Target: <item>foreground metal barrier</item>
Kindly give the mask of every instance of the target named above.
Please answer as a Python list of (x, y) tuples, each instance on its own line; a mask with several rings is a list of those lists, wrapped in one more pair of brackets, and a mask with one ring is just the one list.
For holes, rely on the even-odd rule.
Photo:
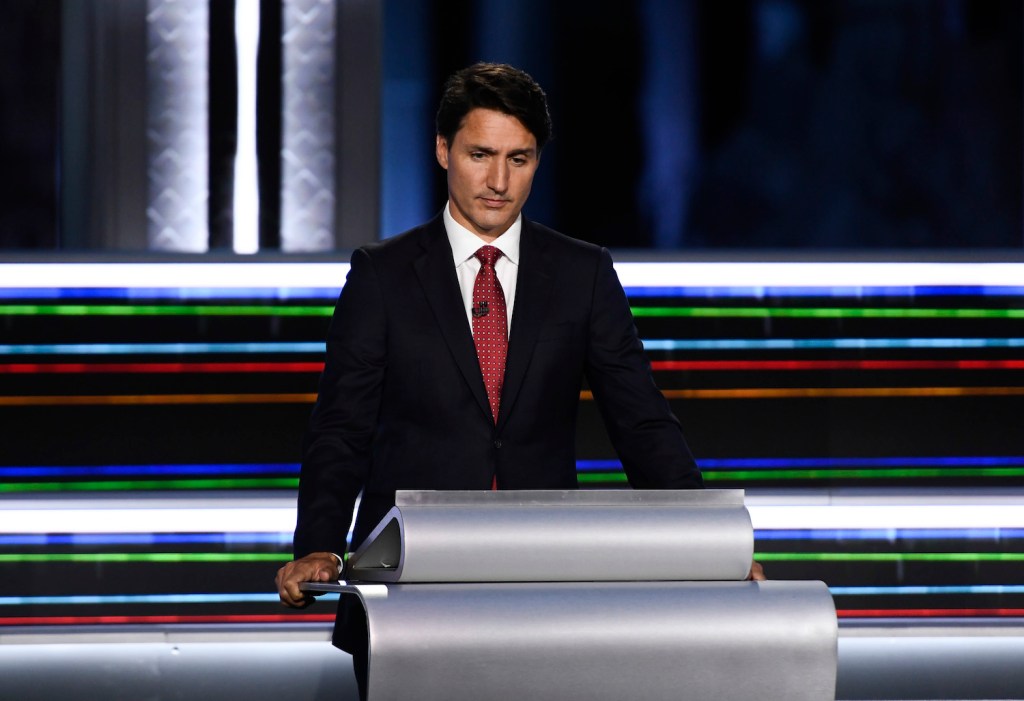
[(617, 699), (785, 699), (789, 701), (834, 700), (837, 662), (837, 629), (834, 606), (826, 586), (819, 582), (744, 582), (753, 551), (752, 531), (740, 491), (626, 491), (584, 492), (399, 492), (395, 507), (351, 559), (349, 570), (357, 580), (306, 587), (357, 596), (366, 612), (369, 641), (369, 696), (372, 701), (415, 698), (423, 701)]

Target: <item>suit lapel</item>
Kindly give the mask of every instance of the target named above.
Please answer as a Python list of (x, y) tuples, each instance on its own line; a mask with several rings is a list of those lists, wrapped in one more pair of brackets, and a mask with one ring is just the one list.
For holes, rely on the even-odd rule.
[(524, 218), (520, 246), (520, 260), (504, 381), (498, 427), (499, 431), (512, 410), (531, 360), (539, 331), (543, 324), (554, 280), (552, 262), (546, 252), (542, 237), (529, 221)]
[(427, 225), (421, 238), (422, 253), (413, 265), (442, 334), (459, 368), (485, 416), (491, 421), (491, 415), (480, 368), (453, 264), (452, 252), (445, 231), (442, 218), (438, 216)]

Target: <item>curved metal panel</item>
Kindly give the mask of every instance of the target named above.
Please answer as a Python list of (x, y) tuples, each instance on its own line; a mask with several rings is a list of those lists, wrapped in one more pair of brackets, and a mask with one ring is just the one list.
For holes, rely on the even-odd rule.
[(369, 626), (369, 698), (375, 701), (416, 698), (420, 701), (505, 700), (557, 701), (641, 698), (647, 701), (778, 699), (816, 701), (834, 698), (837, 656), (837, 631), (834, 605), (822, 582), (632, 582), (628, 583), (555, 583), (341, 586), (341, 590), (358, 595), (366, 609)]
[(741, 580), (747, 575), (753, 554), (753, 533), (741, 490), (611, 491), (399, 492), (397, 504), (350, 560), (350, 578), (366, 581), (401, 582), (491, 582)]

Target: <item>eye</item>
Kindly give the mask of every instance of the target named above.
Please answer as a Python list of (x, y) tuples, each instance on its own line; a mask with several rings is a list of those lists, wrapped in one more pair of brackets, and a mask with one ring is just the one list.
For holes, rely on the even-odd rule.
[(511, 158), (513, 165), (518, 166), (522, 166), (527, 164), (527, 158), (520, 156), (515, 157)]
[(483, 152), (479, 151), (475, 151), (470, 153), (470, 158), (474, 160), (483, 160), (487, 155)]

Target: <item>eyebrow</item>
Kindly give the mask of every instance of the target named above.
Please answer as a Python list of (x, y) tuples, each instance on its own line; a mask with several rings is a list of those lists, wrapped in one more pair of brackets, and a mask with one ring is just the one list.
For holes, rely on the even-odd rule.
[[(498, 149), (491, 147), (481, 145), (467, 144), (465, 148), (469, 151), (481, 151), (493, 155), (498, 153)], [(508, 152), (509, 156), (525, 155), (530, 156), (536, 156), (536, 149), (527, 147), (525, 148), (514, 149)]]

